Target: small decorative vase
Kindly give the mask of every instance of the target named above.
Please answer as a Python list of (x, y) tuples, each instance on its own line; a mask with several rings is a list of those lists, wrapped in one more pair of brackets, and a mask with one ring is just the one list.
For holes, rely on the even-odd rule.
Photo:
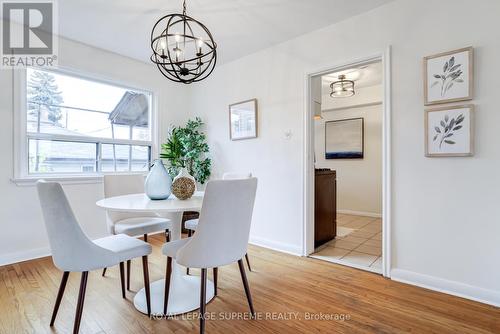
[(156, 159), (149, 173), (146, 178), (145, 183), (145, 192), (148, 197), (153, 200), (161, 200), (166, 199), (170, 196), (171, 192), (172, 184), (172, 180), (170, 176), (165, 168), (161, 159)]
[(183, 200), (191, 198), (194, 193), (196, 189), (196, 182), (193, 176), (190, 175), (187, 169), (184, 166), (180, 171), (178, 175), (174, 179), (172, 185), (172, 193), (179, 199)]

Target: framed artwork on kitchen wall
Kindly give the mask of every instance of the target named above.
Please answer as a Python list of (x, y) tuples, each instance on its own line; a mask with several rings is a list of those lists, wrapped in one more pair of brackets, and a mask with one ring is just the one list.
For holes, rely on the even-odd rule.
[(344, 119), (325, 122), (325, 159), (363, 159), (364, 153), (364, 118), (354, 118), (352, 119)]

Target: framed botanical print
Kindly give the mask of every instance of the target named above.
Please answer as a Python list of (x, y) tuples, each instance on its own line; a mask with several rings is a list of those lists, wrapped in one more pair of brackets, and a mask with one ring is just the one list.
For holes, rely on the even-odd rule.
[(469, 156), (473, 155), (473, 119), (474, 105), (468, 105), (450, 106), (431, 109), (426, 110), (425, 115), (425, 150), (426, 156), (431, 157), (445, 156), (454, 157)]
[(231, 104), (229, 107), (229, 115), (230, 137), (231, 140), (240, 140), (245, 139), (256, 138), (257, 136), (258, 119), (257, 116), (257, 99), (253, 99)]
[(423, 61), (424, 77), (424, 104), (429, 105), (470, 100), (473, 98), (473, 67), (473, 47), (469, 47), (425, 57)]
[(325, 159), (363, 159), (364, 153), (364, 118), (354, 118), (352, 119), (348, 119), (329, 121), (325, 123)]

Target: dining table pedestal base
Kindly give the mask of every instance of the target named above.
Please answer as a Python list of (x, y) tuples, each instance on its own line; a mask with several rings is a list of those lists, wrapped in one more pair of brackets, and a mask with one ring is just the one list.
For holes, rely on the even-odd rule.
[[(167, 312), (167, 316), (171, 316), (186, 313), (200, 308), (200, 289), (201, 287), (200, 276), (183, 275), (181, 276), (172, 277)], [(165, 280), (161, 279), (150, 284), (151, 302), (151, 312), (152, 316), (162, 316), (164, 308), (164, 290)], [(147, 309), (145, 293), (145, 289), (143, 288), (134, 296), (134, 305), (136, 309), (142, 313), (147, 314)], [(207, 280), (207, 289), (206, 298), (207, 304), (214, 296), (214, 285), (211, 280)]]

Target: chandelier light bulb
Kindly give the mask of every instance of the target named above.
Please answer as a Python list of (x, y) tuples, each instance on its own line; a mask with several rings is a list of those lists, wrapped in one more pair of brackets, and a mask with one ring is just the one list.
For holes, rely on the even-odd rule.
[[(198, 39), (197, 41), (198, 51), (197, 49), (197, 54), (195, 55), (200, 56), (204, 55), (203, 54), (202, 49), (203, 44), (203, 40), (202, 39)], [(198, 63), (201, 63), (201, 59), (200, 60), (199, 58)]]

